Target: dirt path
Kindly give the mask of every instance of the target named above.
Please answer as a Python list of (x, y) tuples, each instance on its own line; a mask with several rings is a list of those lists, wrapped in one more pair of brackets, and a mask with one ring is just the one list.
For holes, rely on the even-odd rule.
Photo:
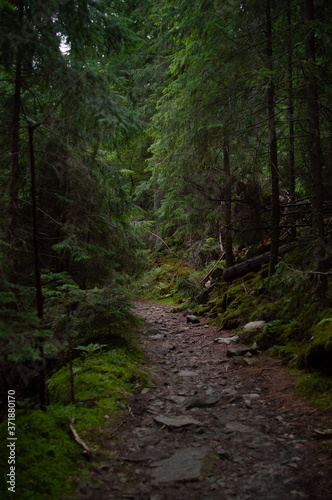
[(327, 418), (317, 410), (295, 397), (292, 391), (292, 379), (274, 360), (261, 356), (253, 356), (238, 364), (225, 355), (229, 346), (218, 339), (228, 336), (227, 332), (219, 332), (202, 320), (197, 324), (187, 323), (184, 316), (170, 312), (170, 307), (141, 302), (136, 304), (138, 313), (150, 323), (141, 333), (141, 345), (148, 358), (154, 383), (133, 398), (128, 409), (123, 415), (119, 439), (110, 438), (104, 445), (110, 453), (110, 462), (105, 462), (95, 469), (94, 475), (99, 485), (80, 489), (80, 499), (189, 500), (201, 499), (274, 500), (301, 499), (332, 500), (332, 463), (321, 453), (317, 439), (314, 435), (315, 429), (326, 429), (330, 424)]

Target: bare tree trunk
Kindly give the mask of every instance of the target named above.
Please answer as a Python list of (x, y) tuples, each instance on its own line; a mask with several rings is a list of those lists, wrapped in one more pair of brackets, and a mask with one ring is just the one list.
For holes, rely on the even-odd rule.
[(159, 234), (161, 222), (160, 215), (156, 212), (160, 209), (163, 196), (163, 192), (160, 189), (155, 192), (154, 199), (154, 210), (157, 214), (155, 231), (156, 235), (155, 244), (155, 256), (157, 256), (157, 248), (159, 244)]
[[(34, 253), (35, 274), (36, 292), (37, 308), (38, 316), (42, 321), (43, 315), (43, 298), (41, 280), (40, 255), (39, 244), (38, 217), (38, 213), (36, 189), (35, 169), (34, 146), (33, 138), (34, 132), (34, 127), (30, 122), (28, 125), (29, 138), (30, 160), (31, 186), (31, 192), (33, 216), (33, 231)], [(40, 399), (42, 408), (46, 410), (46, 376), (43, 340), (39, 339), (39, 348), (41, 357), (42, 365), (40, 372)]]
[(270, 265), (269, 270), (271, 276), (274, 273), (275, 267), (278, 261), (278, 253), (280, 229), (279, 184), (278, 158), (277, 151), (276, 125), (275, 122), (275, 94), (274, 83), (272, 74), (273, 70), (272, 32), (271, 9), (271, 0), (266, 0), (266, 43), (267, 65), (268, 68), (271, 73), (271, 77), (269, 79), (267, 90), (267, 104), (269, 131), (270, 168), (271, 176), (272, 202), (271, 246), (270, 261)]
[(223, 145), (223, 164), (224, 170), (226, 177), (226, 187), (224, 209), (224, 218), (225, 222), (224, 237), (224, 246), (226, 263), (226, 267), (231, 267), (233, 264), (233, 248), (231, 227), (232, 223), (232, 208), (231, 204), (232, 192), (232, 187), (230, 169), (230, 163), (229, 146), (228, 142)]
[(310, 154), (310, 161), (312, 180), (312, 231), (315, 243), (316, 270), (319, 274), (316, 294), (319, 296), (327, 292), (328, 283), (326, 274), (324, 274), (326, 265), (326, 252), (324, 242), (323, 196), (323, 187), (321, 153), (319, 116), (318, 93), (318, 87), (316, 73), (315, 40), (315, 33), (312, 24), (314, 20), (314, 7), (313, 0), (304, 0), (305, 30), (306, 81), (307, 87), (307, 102), (309, 135), (308, 139)]
[[(17, 281), (17, 257), (16, 253), (17, 241), (17, 220), (18, 208), (17, 204), (19, 180), (19, 147), (20, 125), (21, 90), (22, 84), (22, 58), (20, 46), (18, 46), (17, 49), (16, 62), (15, 81), (12, 128), (12, 167), (10, 185), (10, 192), (9, 213), (10, 217), (8, 231), (11, 256), (10, 258), (11, 276), (11, 281), (16, 284)], [(23, 5), (21, 1), (19, 8), (19, 21), (22, 22), (23, 18)]]
[[(288, 9), (287, 16), (289, 33), (288, 38), (289, 43), (288, 44), (288, 111), (289, 133), (289, 181), (290, 199), (293, 204), (296, 200), (295, 177), (295, 152), (294, 129), (294, 112), (293, 89), (293, 48), (291, 28), (291, 0), (288, 0)], [(291, 217), (291, 231), (292, 239), (296, 239), (296, 223), (295, 216), (294, 213)]]

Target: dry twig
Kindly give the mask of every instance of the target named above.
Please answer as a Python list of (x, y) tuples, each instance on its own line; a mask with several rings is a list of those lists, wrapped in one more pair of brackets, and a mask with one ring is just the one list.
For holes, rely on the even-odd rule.
[(74, 417), (69, 425), (69, 427), (73, 435), (75, 440), (83, 449), (83, 454), (89, 459), (93, 458), (92, 457), (92, 453), (91, 451), (81, 438), (79, 436), (77, 432), (74, 427), (75, 420)]

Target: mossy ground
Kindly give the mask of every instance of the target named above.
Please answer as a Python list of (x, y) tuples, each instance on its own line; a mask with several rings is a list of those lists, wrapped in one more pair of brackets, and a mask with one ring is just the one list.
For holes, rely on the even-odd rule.
[(153, 260), (151, 267), (141, 278), (136, 285), (136, 291), (137, 295), (148, 300), (160, 301), (171, 304), (183, 299), (191, 301), (197, 293), (197, 285), (202, 274), (194, 270), (185, 260), (172, 256), (163, 256)]
[(295, 387), (296, 391), (302, 396), (312, 401), (320, 408), (327, 411), (332, 415), (332, 378), (329, 376), (325, 376), (320, 373), (304, 373), (299, 371), (295, 371), (296, 375), (297, 375)]
[[(70, 377), (68, 364), (51, 377), (48, 384), (51, 402), (46, 412), (37, 409), (17, 411), (16, 420), (17, 437), (16, 456), (16, 490), (18, 498), (36, 500), (61, 499), (64, 493), (73, 493), (72, 479), (88, 480), (90, 464), (83, 458), (82, 450), (75, 441), (69, 430), (69, 423), (75, 418), (75, 429), (94, 454), (98, 455), (100, 446), (103, 442), (106, 434), (117, 423), (116, 414), (125, 403), (126, 397), (138, 387), (144, 386), (148, 379), (147, 373), (141, 369), (142, 355), (132, 341), (122, 342), (122, 347), (110, 348), (104, 352), (87, 355), (76, 358), (73, 363), (75, 395), (75, 403), (70, 402)], [(1, 490), (3, 494), (2, 498), (9, 498), (12, 493), (7, 491), (5, 476), (8, 472), (6, 443), (8, 435), (6, 419), (0, 426), (0, 435), (4, 448), (0, 455), (0, 466), (2, 478)]]

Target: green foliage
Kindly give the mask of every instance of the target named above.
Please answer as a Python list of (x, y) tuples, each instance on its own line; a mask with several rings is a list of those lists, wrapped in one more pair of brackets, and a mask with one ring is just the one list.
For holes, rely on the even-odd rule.
[[(100, 447), (115, 421), (117, 411), (125, 404), (126, 397), (134, 390), (147, 382), (149, 376), (140, 367), (142, 355), (138, 348), (131, 342), (122, 342), (122, 347), (115, 348), (103, 353), (97, 353), (95, 349), (91, 355), (76, 359), (74, 363), (76, 398), (79, 403), (67, 404), (70, 400), (69, 367), (65, 366), (51, 377), (48, 384), (52, 403), (45, 412), (38, 410), (21, 410), (17, 411), (16, 426), (17, 445), (16, 452), (17, 459), (16, 468), (16, 491), (20, 498), (42, 500), (49, 498), (56, 500), (62, 498), (64, 493), (75, 494), (74, 487), (71, 482), (74, 478), (83, 480), (88, 478), (88, 466), (82, 455), (82, 451), (69, 432), (69, 423), (75, 418), (75, 428), (94, 454), (99, 452)], [(8, 431), (6, 421), (0, 425), (1, 442), (3, 447), (0, 457), (1, 488), (6, 498), (10, 498), (3, 483), (8, 468), (6, 447)]]
[[(75, 399), (91, 408), (96, 405), (106, 411), (112, 411), (116, 410), (116, 403), (117, 399), (122, 398), (137, 385), (144, 383), (146, 380), (146, 374), (138, 368), (138, 364), (141, 359), (139, 352), (132, 345), (131, 348), (110, 350), (104, 353), (94, 354), (89, 352), (90, 355), (75, 359), (73, 364), (75, 395)], [(70, 403), (70, 379), (69, 366), (67, 365), (57, 372), (48, 382), (48, 386), (52, 403)]]
[(309, 373), (305, 374), (297, 372), (297, 377), (295, 387), (297, 391), (300, 395), (305, 397), (312, 401), (322, 409), (327, 411), (332, 412), (332, 381), (330, 376), (323, 375), (318, 373)]
[[(68, 349), (69, 345), (89, 344), (93, 347), (92, 340), (102, 338), (106, 339), (123, 332), (129, 327), (137, 324), (137, 320), (131, 311), (131, 306), (127, 297), (113, 286), (105, 286), (101, 288), (86, 289), (82, 291), (68, 273), (48, 274), (44, 276), (45, 287), (45, 321), (53, 331), (52, 341), (59, 349)], [(83, 347), (87, 351), (88, 347)]]
[(75, 349), (83, 351), (83, 355), (87, 356), (91, 356), (92, 355), (104, 347), (107, 347), (107, 344), (92, 344), (92, 343), (86, 346), (77, 346)]
[[(15, 494), (24, 499), (36, 498), (38, 500), (45, 500), (49, 498), (60, 499), (64, 491), (71, 492), (70, 479), (75, 476), (77, 468), (81, 469), (84, 465), (81, 452), (69, 433), (68, 429), (69, 421), (60, 408), (52, 407), (47, 413), (37, 410), (26, 413), (22, 411), (17, 412), (16, 425), (16, 462), (15, 466), (16, 474), (16, 487)], [(2, 490), (3, 498), (10, 498), (13, 494), (7, 490), (4, 484), (4, 475), (8, 473), (7, 450), (3, 449), (1, 455), (0, 462)], [(7, 442), (7, 420), (0, 425), (0, 431), (2, 446)]]
[(192, 268), (188, 267), (182, 260), (176, 257), (160, 257), (155, 260), (150, 269), (141, 276), (137, 283), (136, 288), (138, 295), (146, 298), (163, 299), (169, 299), (173, 301), (184, 299), (193, 299), (195, 295), (198, 291), (197, 284), (200, 273), (195, 272)]
[(28, 360), (34, 359), (38, 359), (39, 355), (36, 346), (41, 339), (46, 338), (49, 334), (49, 330), (42, 324), (35, 311), (25, 311), (22, 301), (18, 302), (15, 294), (8, 283), (1, 283), (3, 288), (0, 292), (0, 349), (3, 356), (11, 362), (18, 363)]

